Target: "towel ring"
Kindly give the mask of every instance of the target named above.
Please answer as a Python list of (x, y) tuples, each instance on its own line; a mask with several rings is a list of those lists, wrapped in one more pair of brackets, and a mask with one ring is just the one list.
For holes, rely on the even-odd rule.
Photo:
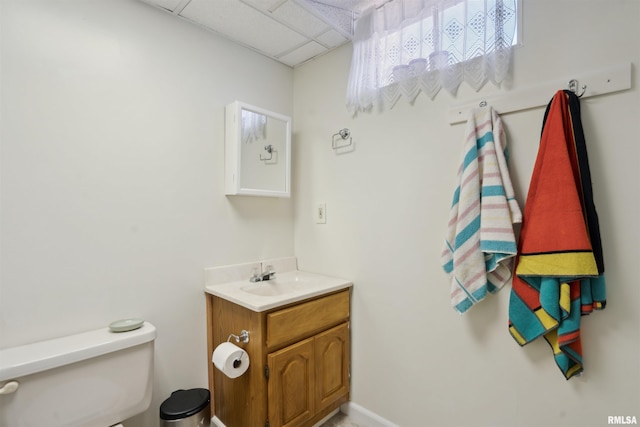
[(268, 161), (272, 159), (273, 157), (273, 152), (274, 150), (271, 144), (268, 145), (264, 147), (264, 149), (269, 155), (268, 157), (261, 154), (260, 155), (260, 160), (264, 161)]
[[(337, 133), (332, 136), (332, 147), (334, 150), (352, 145), (352, 139), (350, 131), (348, 128), (343, 128)], [(347, 141), (345, 140), (350, 139), (348, 143), (342, 145), (338, 145), (336, 144), (340, 139), (335, 137), (339, 137), (343, 140), (341, 141)]]

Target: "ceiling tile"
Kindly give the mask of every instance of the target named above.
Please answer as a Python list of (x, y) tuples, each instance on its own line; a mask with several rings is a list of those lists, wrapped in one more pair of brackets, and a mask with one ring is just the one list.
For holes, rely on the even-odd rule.
[(370, 7), (375, 6), (377, 7), (391, 0), (297, 0), (298, 2), (311, 4), (314, 7), (319, 7), (323, 8), (327, 7), (360, 13)]
[(257, 8), (264, 11), (272, 12), (288, 0), (241, 0), (241, 1)]
[(174, 11), (179, 4), (180, 4), (182, 0), (142, 0), (145, 2), (162, 8), (170, 11)]
[(319, 36), (314, 38), (318, 41), (322, 43), (330, 48), (333, 48), (342, 45), (349, 40), (343, 36), (335, 30), (330, 30)]
[(329, 29), (329, 26), (324, 22), (314, 16), (291, 0), (288, 0), (273, 12), (273, 17), (310, 38), (311, 38)]
[(328, 51), (325, 47), (313, 41), (312, 41), (284, 55), (277, 58), (280, 61), (288, 65), (293, 66), (300, 64), (305, 61)]
[(289, 50), (305, 42), (306, 38), (251, 7), (237, 0), (192, 0), (183, 10), (180, 16), (205, 26), (235, 41), (258, 50), (270, 56)]
[(295, 66), (329, 50), (348, 42), (352, 35), (353, 21), (361, 12), (365, 5), (382, 3), (389, 0), (140, 0), (174, 15), (199, 25), (237, 43), (291, 66)]
[(352, 37), (354, 29), (354, 19), (358, 13), (350, 7), (353, 7), (361, 1), (369, 1), (367, 0), (295, 0), (302, 6), (326, 22), (329, 22), (336, 29), (348, 37)]

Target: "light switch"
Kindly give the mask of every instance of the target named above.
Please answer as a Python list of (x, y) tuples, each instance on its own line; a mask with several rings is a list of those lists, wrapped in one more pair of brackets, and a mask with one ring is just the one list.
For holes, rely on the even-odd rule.
[(315, 209), (315, 216), (316, 224), (326, 224), (326, 203), (317, 203)]

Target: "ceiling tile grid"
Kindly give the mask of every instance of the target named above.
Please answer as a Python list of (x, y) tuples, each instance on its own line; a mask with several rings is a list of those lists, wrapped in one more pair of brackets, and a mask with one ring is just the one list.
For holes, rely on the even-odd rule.
[(304, 36), (272, 19), (254, 8), (238, 0), (192, 0), (182, 11), (179, 16), (191, 20), (246, 46), (252, 47), (269, 56), (273, 56), (292, 49), (308, 41)]
[(325, 32), (329, 29), (328, 25), (308, 12), (307, 10), (299, 6), (291, 0), (289, 0), (272, 12), (274, 18), (309, 38), (312, 38), (317, 35)]
[(288, 0), (242, 0), (246, 3), (260, 10), (272, 12), (279, 7)]
[(155, 5), (161, 8), (165, 9), (169, 11), (174, 11), (180, 5), (181, 1), (182, 0), (153, 0), (151, 1), (147, 1), (147, 3), (150, 3)]
[(335, 48), (345, 43), (349, 40), (343, 36), (338, 32), (334, 30), (330, 30), (325, 33), (320, 35), (315, 39), (329, 48)]
[(304, 45), (291, 52), (277, 58), (281, 62), (293, 67), (304, 62), (308, 61), (309, 59), (317, 56), (328, 51), (328, 49), (321, 45), (313, 41), (312, 41)]
[[(250, 48), (285, 64), (294, 67), (343, 44), (349, 41), (344, 29), (344, 17), (341, 16), (340, 28), (329, 23), (325, 14), (310, 9), (309, 0), (141, 0), (214, 32), (235, 42)], [(361, 2), (364, 0), (345, 0), (350, 3)], [(345, 14), (353, 14), (346, 9)], [(320, 3), (314, 0), (310, 3)]]

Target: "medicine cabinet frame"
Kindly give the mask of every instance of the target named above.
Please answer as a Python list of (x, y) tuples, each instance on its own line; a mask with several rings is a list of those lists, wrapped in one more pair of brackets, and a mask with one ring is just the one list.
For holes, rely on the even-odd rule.
[[(242, 102), (236, 101), (226, 106), (225, 113), (225, 195), (267, 196), (289, 198), (291, 193), (291, 117)], [(250, 114), (245, 119), (257, 118), (260, 123), (261, 128), (250, 135), (243, 135), (243, 112)]]

